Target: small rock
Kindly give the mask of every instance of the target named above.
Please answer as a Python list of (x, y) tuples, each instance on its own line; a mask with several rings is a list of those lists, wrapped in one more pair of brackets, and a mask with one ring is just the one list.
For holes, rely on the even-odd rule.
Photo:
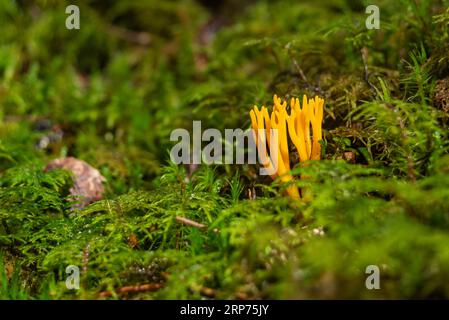
[(78, 202), (72, 206), (72, 209), (81, 209), (92, 203), (102, 199), (104, 191), (103, 183), (107, 180), (101, 175), (99, 171), (88, 164), (84, 161), (71, 157), (52, 160), (45, 168), (44, 171), (48, 171), (60, 168), (72, 172), (74, 181), (74, 185), (70, 190), (70, 194), (75, 198), (72, 200)]

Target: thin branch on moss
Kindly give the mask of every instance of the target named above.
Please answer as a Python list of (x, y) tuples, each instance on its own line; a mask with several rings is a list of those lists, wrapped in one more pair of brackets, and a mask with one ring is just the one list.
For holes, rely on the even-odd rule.
[[(125, 286), (117, 289), (115, 292), (117, 294), (138, 293), (141, 292), (156, 291), (162, 288), (162, 284), (157, 284), (151, 283), (149, 284), (143, 284), (131, 286)], [(105, 298), (113, 296), (113, 292), (109, 291), (104, 291), (99, 294), (100, 297)]]
[(370, 73), (369, 75), (368, 62), (368, 49), (367, 47), (363, 47), (361, 50), (363, 65), (364, 63), (364, 78), (365, 82), (369, 85), (373, 93), (376, 95), (376, 88), (371, 82), (369, 79)]
[(89, 257), (90, 249), (90, 243), (88, 243), (84, 249), (83, 251), (82, 268), (82, 272), (84, 275), (87, 274), (88, 268)]
[(203, 229), (207, 227), (206, 225), (202, 224), (186, 218), (180, 216), (176, 216), (176, 220), (179, 222), (183, 223), (183, 224), (191, 226), (196, 228)]

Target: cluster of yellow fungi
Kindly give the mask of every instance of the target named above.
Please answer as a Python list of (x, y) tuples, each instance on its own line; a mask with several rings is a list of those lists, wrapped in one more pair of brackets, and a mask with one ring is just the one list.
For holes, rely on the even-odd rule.
[[(319, 160), (321, 153), (322, 128), (324, 100), (317, 96), (309, 100), (305, 94), (303, 97), (302, 108), (298, 98), (292, 98), (290, 102), (290, 115), (287, 111), (287, 101), (283, 101), (274, 94), (274, 105), (270, 115), (266, 106), (262, 106), (261, 111), (256, 105), (250, 112), (251, 121), (254, 135), (259, 154), (260, 161), (265, 168), (270, 171), (272, 179), (280, 178), (282, 182), (287, 183), (294, 179), (290, 172), (290, 161), (287, 135), (296, 148), (299, 155), (300, 162), (311, 160)], [(286, 188), (287, 192), (292, 198), (297, 199), (301, 198), (297, 187), (292, 184)], [(270, 143), (273, 138), (272, 129), (277, 129), (277, 141)], [(277, 160), (277, 165), (273, 162)]]

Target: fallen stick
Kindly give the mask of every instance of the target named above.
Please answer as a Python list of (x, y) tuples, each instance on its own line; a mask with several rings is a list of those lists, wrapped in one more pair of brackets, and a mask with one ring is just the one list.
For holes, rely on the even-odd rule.
[(176, 216), (176, 219), (177, 221), (187, 225), (195, 227), (201, 229), (206, 228), (206, 225), (202, 224), (186, 218), (180, 216)]
[[(131, 293), (135, 293), (149, 291), (154, 291), (158, 290), (163, 287), (162, 286), (161, 284), (142, 284), (138, 285), (130, 286), (125, 286), (117, 289), (115, 292), (117, 294)], [(102, 291), (99, 296), (103, 298), (107, 297), (111, 297), (114, 293), (111, 291)]]

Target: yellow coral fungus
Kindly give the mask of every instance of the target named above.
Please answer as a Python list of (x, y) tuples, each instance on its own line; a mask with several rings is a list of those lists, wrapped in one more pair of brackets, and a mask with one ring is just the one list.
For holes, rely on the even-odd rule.
[[(311, 160), (319, 160), (321, 153), (322, 128), (324, 100), (316, 96), (315, 98), (309, 99), (304, 94), (303, 99), (302, 108), (298, 99), (292, 98), (290, 104), (290, 115), (287, 111), (287, 102), (282, 100), (275, 95), (273, 98), (274, 103), (273, 110), (270, 115), (264, 105), (260, 111), (256, 105), (250, 112), (253, 130), (258, 150), (259, 158), (263, 166), (269, 170), (273, 179), (279, 177), (283, 183), (287, 183), (294, 179), (290, 172), (290, 161), (287, 135), (295, 146), (299, 155), (300, 162)], [(287, 188), (287, 193), (292, 197), (296, 199), (300, 197), (299, 192), (296, 186), (292, 185)]]

